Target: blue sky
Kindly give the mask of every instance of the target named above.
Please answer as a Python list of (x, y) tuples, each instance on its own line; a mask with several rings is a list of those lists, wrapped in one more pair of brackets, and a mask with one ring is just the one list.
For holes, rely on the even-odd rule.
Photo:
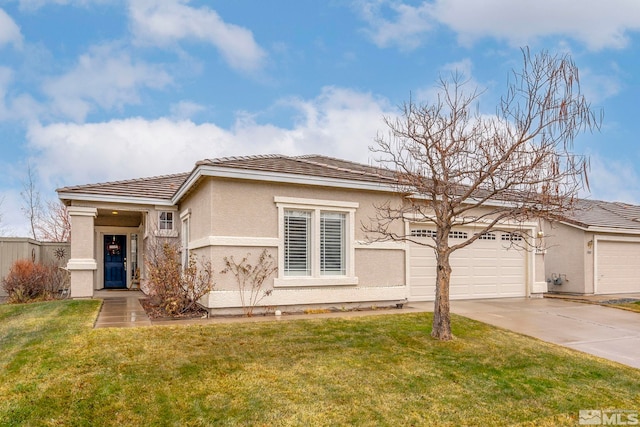
[(457, 70), (486, 91), (479, 103), (482, 111), (490, 114), (511, 70), (521, 66), (521, 47), (529, 46), (532, 51), (569, 52), (580, 69), (582, 88), (594, 108), (605, 110), (601, 132), (579, 136), (574, 151), (591, 156), (591, 198), (640, 203), (640, 121), (637, 116), (640, 97), (640, 2), (636, 0), (431, 0), (427, 1), (355, 0), (190, 1), (186, 0), (0, 0), (0, 215), (0, 229), (7, 235), (28, 235), (20, 196), (28, 163), (34, 169), (42, 199), (54, 200), (56, 187), (189, 171), (202, 158), (269, 153), (296, 154), (316, 153), (370, 163), (369, 148), (377, 131), (386, 131), (381, 118), (397, 114), (399, 105), (411, 96), (418, 101), (428, 99), (438, 76)]

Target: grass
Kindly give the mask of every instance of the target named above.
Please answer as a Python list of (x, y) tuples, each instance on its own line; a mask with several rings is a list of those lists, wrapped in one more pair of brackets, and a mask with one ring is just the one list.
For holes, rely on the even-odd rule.
[(630, 311), (632, 311), (640, 313), (640, 301), (636, 301), (634, 302), (621, 303), (607, 304), (603, 304), (603, 305), (612, 307), (621, 308)]
[(59, 301), (24, 305), (1, 305), (0, 315), (0, 426), (81, 425), (204, 425), (262, 425), (277, 426), (300, 425), (536, 425), (577, 425), (579, 409), (640, 409), (640, 371), (481, 324), (463, 317), (453, 316), (455, 341), (440, 343), (429, 338), (431, 314), (393, 314), (350, 319), (329, 319), (192, 326), (177, 326), (95, 330), (90, 328), (100, 306), (97, 301)]

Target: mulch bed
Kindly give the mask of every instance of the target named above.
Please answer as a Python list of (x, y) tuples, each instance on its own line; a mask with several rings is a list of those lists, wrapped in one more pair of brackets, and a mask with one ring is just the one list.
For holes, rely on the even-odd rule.
[(173, 320), (203, 318), (208, 317), (208, 312), (199, 306), (190, 311), (176, 315), (170, 315), (163, 310), (156, 304), (155, 304), (151, 298), (141, 298), (139, 301), (149, 317), (155, 320)]

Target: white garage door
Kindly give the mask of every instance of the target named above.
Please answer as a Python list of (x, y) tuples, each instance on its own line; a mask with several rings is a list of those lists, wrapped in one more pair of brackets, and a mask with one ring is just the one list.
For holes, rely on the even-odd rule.
[[(470, 245), (453, 253), (451, 258), (452, 274), (450, 285), (450, 299), (470, 299), (526, 296), (526, 252), (510, 247), (509, 240), (522, 237), (500, 232), (490, 232)], [(410, 248), (410, 301), (430, 301), (435, 299), (436, 262), (433, 249), (413, 243)], [(430, 236), (433, 230), (414, 228), (411, 233), (418, 240), (433, 242)], [(457, 238), (465, 236), (456, 233), (470, 233), (471, 231), (453, 231), (450, 237), (450, 243), (454, 245)]]
[(634, 292), (640, 292), (640, 243), (636, 242), (597, 241), (597, 284), (596, 293), (600, 294)]

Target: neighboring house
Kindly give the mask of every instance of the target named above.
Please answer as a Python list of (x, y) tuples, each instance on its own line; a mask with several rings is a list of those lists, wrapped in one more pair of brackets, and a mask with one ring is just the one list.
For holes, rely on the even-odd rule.
[(584, 294), (640, 293), (640, 206), (621, 203), (587, 200), (580, 200), (575, 212), (554, 223), (547, 223), (544, 228), (546, 252), (545, 259), (545, 267), (549, 291), (554, 292)]
[[(432, 250), (416, 244), (385, 242), (370, 243), (361, 227), (377, 214), (373, 206), (400, 200), (391, 174), (379, 168), (318, 155), (298, 156), (265, 155), (200, 161), (190, 173), (63, 188), (57, 190), (60, 198), (68, 207), (72, 225), (71, 259), (68, 266), (72, 273), (72, 297), (91, 297), (96, 289), (132, 287), (145, 278), (144, 254), (154, 236), (180, 239), (184, 257), (191, 251), (212, 260), (216, 273), (223, 269), (223, 257), (240, 259), (249, 253), (256, 258), (264, 248), (278, 260), (278, 273), (264, 285), (274, 291), (261, 303), (272, 308), (317, 305), (386, 305), (414, 301), (434, 300), (435, 294), (435, 257)], [(451, 299), (510, 297), (539, 295), (547, 289), (542, 254), (516, 250), (511, 244), (518, 228), (503, 224), (500, 231), (492, 232), (452, 256)], [(213, 312), (224, 313), (241, 308), (240, 294), (232, 276), (215, 274), (215, 289), (201, 302)], [(434, 229), (427, 224), (408, 220), (392, 225), (419, 240), (430, 241)], [(477, 231), (473, 226), (452, 230), (452, 240)], [(537, 223), (525, 224), (531, 236), (538, 235)]]

